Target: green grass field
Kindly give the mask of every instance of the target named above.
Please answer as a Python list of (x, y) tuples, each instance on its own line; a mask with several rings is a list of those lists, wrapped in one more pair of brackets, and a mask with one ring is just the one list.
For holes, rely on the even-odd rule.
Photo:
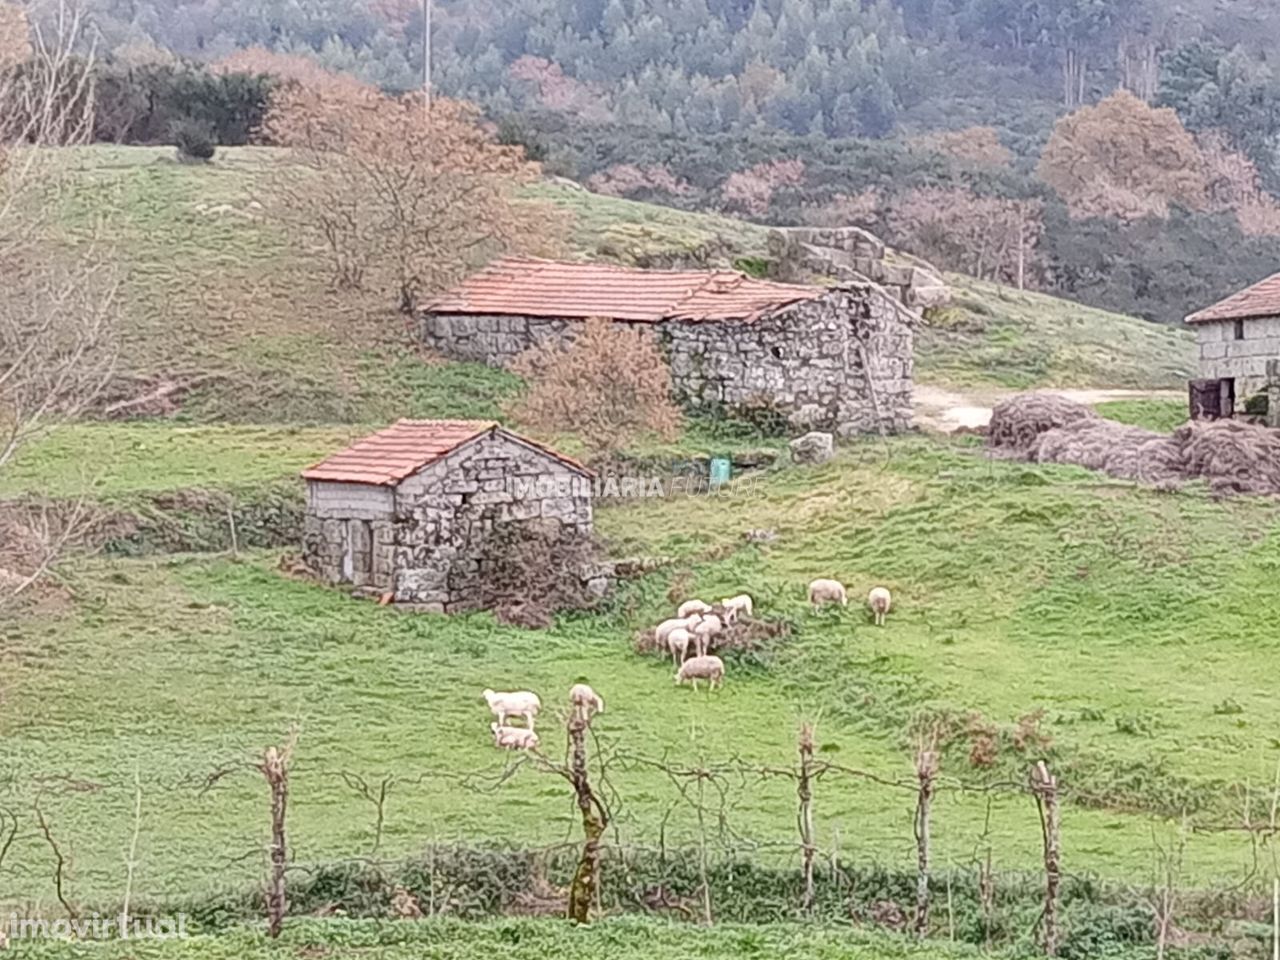
[[(253, 882), (263, 831), (263, 784), (246, 770), (201, 796), (203, 777), (227, 760), (246, 759), (299, 723), (302, 730), (291, 815), (293, 854), (305, 864), (357, 855), (370, 844), (373, 810), (340, 781), (339, 772), (426, 778), (394, 792), (388, 810), (385, 855), (407, 855), (427, 840), (542, 845), (573, 835), (573, 811), (559, 782), (527, 771), (493, 795), (466, 788), (447, 773), (501, 769), (504, 760), (488, 743), (482, 687), (531, 686), (552, 705), (578, 677), (590, 678), (609, 702), (598, 733), (627, 752), (693, 763), (740, 757), (757, 765), (789, 763), (799, 721), (817, 718), (823, 755), (889, 777), (910, 772), (908, 726), (915, 716), (971, 711), (1004, 728), (1038, 708), (1071, 803), (1063, 820), (1068, 869), (1136, 883), (1149, 874), (1154, 826), (1185, 808), (1203, 823), (1229, 818), (1239, 809), (1238, 785), (1269, 783), (1280, 755), (1280, 707), (1269, 688), (1280, 610), (1260, 603), (1280, 566), (1277, 505), (1265, 500), (1215, 502), (1198, 493), (1161, 495), (1069, 470), (986, 462), (974, 448), (908, 439), (855, 446), (823, 469), (776, 468), (750, 496), (646, 501), (601, 508), (597, 525), (618, 549), (687, 557), (687, 565), (633, 584), (609, 612), (568, 618), (548, 632), (499, 627), (487, 613), (461, 617), (409, 616), (278, 574), (272, 555), (83, 561), (67, 571), (75, 604), (63, 614), (11, 625), (3, 647), (0, 728), (6, 747), (9, 806), (25, 810), (44, 784), (43, 804), (73, 857), (72, 895), (94, 902), (118, 893), (136, 770), (144, 793), (137, 891), (148, 898)], [(768, 669), (740, 669), (715, 696), (672, 687), (669, 666), (633, 653), (630, 634), (668, 614), (667, 589), (677, 577), (690, 592), (709, 597), (749, 590), (762, 616), (787, 618), (798, 628)], [(887, 786), (831, 778), (818, 791), (818, 825), (824, 850), (838, 838), (843, 856), (905, 867), (911, 860), (911, 797)], [(668, 843), (690, 840), (695, 823), (662, 773), (637, 767), (617, 773), (622, 843), (652, 843), (665, 815)], [(795, 810), (790, 785), (773, 780), (734, 796), (732, 828), (757, 842), (791, 842)], [(838, 575), (858, 598), (875, 581), (892, 587), (899, 607), (884, 630), (869, 627), (860, 606), (812, 615), (803, 602), (804, 584), (816, 575)], [(1038, 857), (1039, 831), (1029, 800), (1009, 797), (996, 803), (990, 836), (1002, 870), (1031, 869)], [(947, 793), (936, 804), (937, 862), (967, 864), (984, 825), (984, 798)], [(1205, 885), (1242, 876), (1248, 847), (1231, 834), (1193, 836), (1186, 851), (1188, 881)], [(36, 835), (23, 834), (6, 861), (10, 893), (50, 896), (49, 852)], [(995, 773), (970, 769), (963, 750), (948, 755), (946, 774), (969, 780), (1016, 774), (1022, 761), (1007, 751)], [(742, 530), (774, 528), (779, 540), (767, 548), (741, 546)]]
[(955, 960), (980, 956), (1002, 957), (1006, 953), (982, 953), (962, 946), (933, 943), (921, 944), (904, 937), (845, 928), (818, 928), (798, 925), (748, 926), (726, 925), (709, 929), (627, 917), (576, 929), (559, 920), (512, 920), (484, 923), (462, 923), (443, 920), (389, 923), (373, 921), (307, 920), (290, 924), (281, 942), (273, 943), (260, 934), (245, 932), (166, 941), (146, 940), (86, 945), (62, 943), (17, 943), (11, 955), (32, 960), (69, 960), (92, 956), (110, 960), (256, 960), (270, 958), (293, 960), (376, 958), (380, 960), (459, 960), (498, 956), (514, 960), (539, 960), (562, 956), (607, 957), (611, 960), (715, 960), (786, 957), (802, 960)]

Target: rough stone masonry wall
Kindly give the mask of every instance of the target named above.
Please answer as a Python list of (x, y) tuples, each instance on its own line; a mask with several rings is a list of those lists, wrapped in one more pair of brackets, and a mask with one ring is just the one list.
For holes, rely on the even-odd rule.
[(391, 488), (361, 484), (309, 481), (307, 485), (307, 507), (303, 525), (303, 558), (309, 567), (329, 583), (344, 583), (390, 589), (392, 568), (390, 551), (384, 546), (379, 550), (375, 545), (388, 543), (394, 508), (394, 492)]
[[(478, 608), (482, 581), (495, 559), (485, 554), (485, 545), (497, 525), (512, 523), (547, 523), (588, 535), (593, 530), (590, 480), (542, 451), (499, 434), (488, 436), (457, 451), (404, 481), (396, 491), (396, 522), (388, 533), (393, 560), (395, 601), (420, 605), (423, 609), (449, 613)], [(589, 585), (599, 593), (609, 585), (600, 578)]]
[(571, 338), (575, 321), (553, 318), (483, 315), (443, 315), (425, 314), (422, 320), (421, 331), (423, 344), (441, 354), (456, 359), (481, 363), (494, 367), (506, 367), (522, 352), (550, 341), (562, 341)]
[(1280, 317), (1265, 317), (1243, 320), (1243, 339), (1235, 340), (1235, 321), (1203, 323), (1196, 325), (1199, 359), (1199, 376), (1206, 379), (1235, 378), (1235, 395), (1240, 406), (1250, 396), (1266, 388), (1266, 360), (1280, 358)]
[(795, 429), (832, 429), (842, 435), (870, 432), (899, 432), (910, 427), (913, 362), (913, 331), (902, 310), (864, 285), (847, 284), (816, 300), (804, 302), (749, 322), (668, 322), (661, 326), (679, 399), (692, 409), (775, 407)]

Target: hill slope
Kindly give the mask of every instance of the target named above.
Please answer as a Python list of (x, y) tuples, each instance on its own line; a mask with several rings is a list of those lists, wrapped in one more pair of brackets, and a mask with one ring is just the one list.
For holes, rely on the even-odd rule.
[[(115, 249), (127, 265), (122, 290), (125, 373), (137, 378), (136, 392), (170, 379), (195, 384), (183, 413), (200, 421), (305, 422), (375, 422), (401, 415), (494, 415), (497, 401), (516, 387), (512, 379), (494, 371), (420, 362), (403, 318), (368, 298), (331, 292), (317, 263), (289, 250), (280, 232), (262, 219), (253, 198), (262, 187), (263, 149), (223, 149), (211, 165), (178, 164), (167, 149), (92, 147), (68, 154), (76, 172), (76, 188), (60, 202), (63, 222), (73, 234), (100, 223), (99, 240)], [(955, 384), (1118, 386), (1159, 387), (1177, 385), (1190, 365), (1190, 339), (1185, 333), (1039, 296), (956, 278), (958, 301), (922, 333), (917, 357), (921, 380)], [(645, 263), (688, 257), (761, 256), (766, 229), (730, 218), (695, 214), (592, 194), (553, 182), (534, 189), (532, 197), (553, 202), (572, 215), (570, 246), (575, 255)]]

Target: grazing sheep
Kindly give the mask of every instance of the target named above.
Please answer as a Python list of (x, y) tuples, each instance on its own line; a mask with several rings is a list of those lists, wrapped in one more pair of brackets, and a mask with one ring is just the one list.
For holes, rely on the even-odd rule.
[(704, 656), (707, 652), (711, 638), (717, 635), (723, 631), (723, 623), (719, 617), (713, 614), (708, 614), (694, 628), (693, 633), (698, 656)]
[(875, 625), (884, 626), (885, 618), (891, 607), (891, 593), (886, 587), (875, 587), (869, 592), (867, 602), (874, 616)]
[(753, 615), (753, 601), (749, 595), (744, 594), (721, 600), (720, 605), (725, 609), (727, 622), (734, 623), (743, 615), (750, 619)]
[(829, 579), (816, 579), (809, 584), (808, 591), (809, 602), (815, 607), (825, 603), (839, 602), (843, 606), (847, 606), (848, 601), (845, 587), (837, 581)]
[(573, 706), (575, 715), (583, 722), (590, 722), (593, 713), (604, 713), (604, 701), (590, 686), (584, 683), (577, 683), (570, 688), (569, 695), (570, 701)]
[(700, 600), (695, 599), (686, 601), (680, 605), (677, 612), (677, 616), (683, 618), (687, 617), (692, 614), (706, 614), (712, 612), (712, 607), (708, 604)]
[(505, 726), (508, 717), (523, 716), (530, 731), (534, 726), (534, 719), (540, 710), (541, 704), (537, 695), (529, 691), (497, 692), (487, 688), (482, 693), (496, 719), (499, 726)]
[(690, 680), (696, 692), (699, 679), (707, 680), (712, 690), (722, 684), (724, 676), (724, 665), (722, 660), (715, 656), (697, 656), (684, 662), (675, 675), (675, 683), (678, 685)]
[(534, 731), (525, 728), (504, 726), (494, 721), (491, 725), (495, 746), (503, 749), (516, 750), (533, 750), (539, 747), (539, 737)]
[(689, 617), (679, 617), (665, 620), (655, 628), (654, 634), (656, 643), (660, 646), (665, 642), (671, 631), (678, 629), (692, 629), (700, 619), (700, 615), (695, 614)]
[(684, 628), (678, 628), (668, 633), (666, 639), (667, 647), (673, 658), (673, 662), (678, 667), (688, 654), (688, 648), (693, 639), (690, 631)]

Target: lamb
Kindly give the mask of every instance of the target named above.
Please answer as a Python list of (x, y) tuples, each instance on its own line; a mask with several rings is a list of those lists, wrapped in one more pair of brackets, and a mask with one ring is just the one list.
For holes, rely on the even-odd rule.
[(869, 591), (867, 603), (874, 616), (875, 625), (884, 626), (886, 616), (891, 606), (891, 594), (887, 588), (878, 586)]
[(590, 721), (593, 713), (604, 713), (604, 701), (590, 686), (584, 683), (577, 683), (572, 686), (569, 692), (569, 698), (574, 710), (575, 716), (584, 723)]
[(677, 612), (677, 617), (684, 618), (692, 614), (707, 614), (712, 612), (712, 607), (701, 600), (693, 599), (686, 601), (680, 605)]
[(709, 614), (703, 618), (693, 629), (695, 644), (698, 656), (704, 656), (707, 652), (711, 638), (717, 635), (723, 631), (723, 623), (717, 615)]
[(487, 688), (482, 693), (496, 719), (499, 726), (505, 726), (508, 717), (521, 716), (525, 719), (528, 729), (532, 730), (534, 726), (534, 719), (540, 710), (541, 702), (537, 695), (529, 691), (497, 692)]
[(539, 745), (539, 737), (534, 731), (525, 728), (504, 726), (494, 721), (491, 725), (495, 746), (503, 749), (516, 750), (536, 750)]
[(673, 661), (678, 668), (687, 655), (689, 646), (693, 639), (689, 630), (684, 628), (677, 628), (668, 633), (666, 639), (667, 647), (673, 658)]
[(753, 602), (751, 597), (745, 593), (733, 597), (721, 600), (719, 605), (726, 611), (726, 619), (728, 623), (734, 623), (742, 616), (749, 618), (753, 616)]
[(809, 602), (815, 607), (825, 603), (839, 602), (843, 606), (847, 606), (848, 601), (845, 587), (837, 581), (829, 579), (816, 579), (809, 584), (808, 591)]
[(715, 656), (697, 656), (684, 662), (675, 675), (675, 683), (678, 685), (690, 680), (696, 692), (699, 679), (707, 680), (712, 690), (722, 684), (724, 676), (724, 665), (722, 660)]

